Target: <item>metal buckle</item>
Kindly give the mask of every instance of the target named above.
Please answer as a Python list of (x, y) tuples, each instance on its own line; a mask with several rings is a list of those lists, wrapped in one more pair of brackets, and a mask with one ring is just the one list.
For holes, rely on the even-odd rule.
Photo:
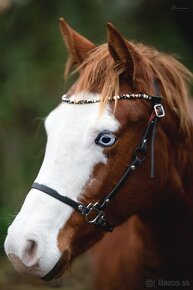
[(165, 115), (165, 111), (162, 105), (163, 104), (155, 104), (154, 107), (154, 109), (156, 116), (160, 118), (160, 117), (164, 117)]
[[(87, 222), (92, 224), (94, 224), (92, 223), (97, 224), (102, 220), (104, 221), (104, 212), (97, 208), (98, 203), (97, 201), (94, 205), (90, 203), (87, 207), (88, 211), (85, 215), (85, 218)], [(95, 213), (97, 214), (93, 217), (91, 217), (91, 212)]]

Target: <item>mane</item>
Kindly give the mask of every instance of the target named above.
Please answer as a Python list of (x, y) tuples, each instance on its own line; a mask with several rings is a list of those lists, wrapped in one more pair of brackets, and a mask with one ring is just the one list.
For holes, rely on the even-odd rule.
[[(135, 91), (133, 91), (133, 87), (128, 93), (137, 93), (142, 92), (148, 94), (154, 94), (154, 80), (156, 80), (158, 84), (160, 93), (167, 102), (168, 106), (177, 113), (179, 118), (182, 129), (189, 130), (190, 123), (190, 119), (188, 115), (188, 83), (193, 81), (193, 74), (181, 63), (174, 56), (159, 52), (159, 51), (151, 47), (146, 46), (140, 43), (132, 43), (135, 49), (141, 57), (141, 61), (136, 63)], [(116, 66), (112, 58), (109, 53), (107, 44), (102, 44), (94, 50), (78, 69), (81, 71), (80, 76), (75, 87), (75, 93), (99, 90), (101, 91), (101, 111), (108, 101), (108, 97), (119, 95), (120, 80), (120, 76), (123, 72), (123, 68), (120, 66)], [(69, 67), (66, 68), (69, 72)]]

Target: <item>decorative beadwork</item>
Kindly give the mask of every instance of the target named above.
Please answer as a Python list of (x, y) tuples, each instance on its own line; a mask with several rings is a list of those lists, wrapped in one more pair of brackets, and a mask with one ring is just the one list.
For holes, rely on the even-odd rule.
[[(109, 101), (115, 101), (117, 98), (117, 100), (132, 99), (140, 98), (141, 99), (152, 100), (152, 96), (150, 96), (146, 94), (123, 94), (125, 95), (109, 97), (108, 100)], [(72, 100), (64, 95), (63, 97), (62, 95), (62, 101), (69, 104), (84, 104), (97, 103), (101, 101), (101, 99), (99, 98), (95, 98), (88, 100), (84, 99), (78, 100)]]

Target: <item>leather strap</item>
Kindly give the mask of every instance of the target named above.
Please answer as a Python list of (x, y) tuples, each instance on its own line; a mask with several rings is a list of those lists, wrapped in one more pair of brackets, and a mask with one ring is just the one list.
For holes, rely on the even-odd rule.
[[(70, 206), (81, 213), (85, 218), (88, 223), (94, 224), (99, 226), (103, 228), (103, 230), (107, 231), (112, 232), (113, 228), (113, 226), (105, 220), (105, 215), (103, 211), (97, 207), (97, 202), (95, 205), (89, 204), (86, 206), (79, 202), (73, 200), (66, 196), (64, 196), (60, 194), (55, 190), (45, 185), (34, 182), (31, 187), (32, 189), (36, 189), (47, 194), (60, 201)], [(90, 216), (93, 211), (95, 214), (94, 218)]]
[(66, 196), (64, 196), (60, 194), (55, 190), (49, 187), (42, 184), (36, 183), (37, 182), (33, 183), (31, 188), (36, 189), (43, 192), (48, 194), (49, 195), (62, 202), (70, 206), (79, 211), (78, 206), (81, 204), (73, 200)]

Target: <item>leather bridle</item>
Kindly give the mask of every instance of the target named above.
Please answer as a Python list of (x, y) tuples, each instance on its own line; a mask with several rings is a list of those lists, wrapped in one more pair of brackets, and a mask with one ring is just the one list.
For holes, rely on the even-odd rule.
[[(134, 94), (130, 95), (123, 95), (118, 97), (119, 100), (126, 99), (132, 99), (139, 98), (148, 100), (152, 102), (153, 108), (151, 115), (150, 115), (146, 129), (138, 145), (134, 150), (133, 157), (126, 170), (111, 192), (106, 195), (99, 201), (95, 203), (90, 203), (86, 205), (78, 201), (76, 201), (66, 196), (60, 194), (55, 190), (43, 184), (33, 183), (32, 188), (43, 192), (66, 204), (70, 206), (84, 216), (86, 221), (90, 224), (96, 225), (100, 227), (104, 230), (110, 232), (113, 230), (114, 226), (107, 222), (105, 216), (105, 210), (109, 205), (114, 196), (116, 195), (127, 179), (142, 163), (145, 160), (147, 152), (147, 146), (150, 140), (151, 142), (151, 177), (154, 177), (154, 144), (157, 122), (159, 118), (165, 116), (164, 108), (161, 103), (162, 97), (158, 96), (151, 96), (143, 94), (139, 94), (135, 95)], [(95, 103), (96, 101), (86, 101), (86, 103)], [(77, 104), (85, 104), (85, 101), (81, 101)], [(66, 101), (66, 103), (76, 103), (71, 101)], [(63, 98), (63, 101), (68, 100)]]

